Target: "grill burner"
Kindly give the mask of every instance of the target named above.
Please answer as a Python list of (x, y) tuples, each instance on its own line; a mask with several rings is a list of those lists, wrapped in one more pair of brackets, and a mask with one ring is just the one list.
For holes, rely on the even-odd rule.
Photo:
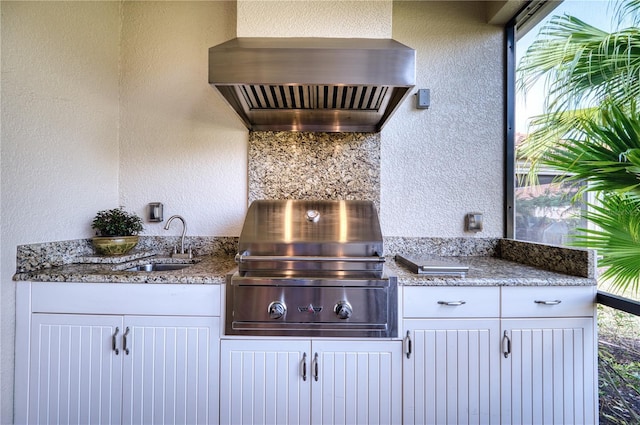
[(375, 205), (366, 201), (284, 201), (256, 201), (249, 207), (239, 242), (239, 253), (235, 256), (240, 270), (228, 277), (226, 296), (226, 335), (314, 336), (349, 337), (397, 337), (397, 279), (384, 274), (383, 242)]

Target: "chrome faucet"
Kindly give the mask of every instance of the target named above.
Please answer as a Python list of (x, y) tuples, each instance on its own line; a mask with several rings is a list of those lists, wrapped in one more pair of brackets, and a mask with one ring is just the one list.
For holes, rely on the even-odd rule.
[(182, 216), (178, 215), (173, 215), (168, 219), (166, 224), (164, 227), (165, 230), (168, 230), (172, 221), (175, 219), (179, 219), (182, 223), (183, 227), (182, 235), (181, 236), (180, 253), (177, 253), (175, 247), (173, 252), (171, 257), (182, 258), (192, 258), (192, 253), (190, 248), (188, 253), (185, 253), (184, 248), (184, 241), (187, 228), (187, 225), (185, 220)]

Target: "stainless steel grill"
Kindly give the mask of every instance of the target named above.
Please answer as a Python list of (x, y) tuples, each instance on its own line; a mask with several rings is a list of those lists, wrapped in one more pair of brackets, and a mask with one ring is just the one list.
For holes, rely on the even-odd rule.
[(382, 237), (375, 205), (366, 201), (284, 201), (255, 201), (249, 208), (239, 242), (239, 253), (235, 256), (240, 270), (228, 278), (226, 296), (226, 333), (232, 335), (322, 336), (367, 337), (397, 337), (397, 279), (385, 275)]

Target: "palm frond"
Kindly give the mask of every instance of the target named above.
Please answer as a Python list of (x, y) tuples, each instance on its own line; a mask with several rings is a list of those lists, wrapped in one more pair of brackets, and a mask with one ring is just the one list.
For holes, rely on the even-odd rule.
[(632, 27), (612, 33), (605, 32), (574, 17), (565, 15), (555, 17), (541, 30), (539, 38), (530, 46), (518, 67), (518, 89), (524, 91), (531, 88), (540, 78), (545, 78), (546, 100), (547, 110), (553, 112), (596, 105), (608, 98), (614, 98), (620, 103), (640, 99), (640, 28)]
[(616, 5), (615, 12), (616, 18), (618, 23), (624, 22), (628, 18), (631, 22), (631, 24), (640, 24), (640, 0), (625, 0), (627, 1), (620, 2)]
[(628, 112), (615, 105), (606, 110), (602, 111), (602, 121), (584, 120), (581, 124), (579, 138), (572, 138), (564, 140), (559, 144), (550, 148), (542, 160), (544, 164), (563, 172), (569, 181), (585, 181), (589, 183), (588, 190), (610, 192), (633, 192), (640, 196), (640, 117), (633, 107)]
[(598, 227), (596, 228), (579, 229), (582, 233), (574, 236), (571, 245), (596, 249), (602, 257), (598, 264), (606, 269), (601, 276), (606, 279), (611, 279), (612, 287), (622, 292), (629, 290), (640, 291), (640, 198), (629, 196), (613, 194), (600, 197), (600, 205), (589, 205), (589, 210), (584, 212), (584, 217)]

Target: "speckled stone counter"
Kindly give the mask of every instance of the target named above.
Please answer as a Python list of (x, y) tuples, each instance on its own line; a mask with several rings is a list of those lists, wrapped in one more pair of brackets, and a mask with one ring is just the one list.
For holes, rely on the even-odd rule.
[[(162, 256), (150, 255), (143, 256), (118, 263), (80, 263), (42, 269), (16, 274), (13, 280), (28, 281), (53, 282), (82, 282), (105, 283), (152, 283), (156, 284), (169, 283), (200, 284), (224, 284), (226, 275), (237, 269), (233, 256), (217, 256), (211, 255), (199, 257), (192, 260), (179, 260)], [(191, 263), (189, 267), (178, 270), (143, 272), (124, 271), (128, 268), (147, 263)]]
[(385, 266), (386, 274), (397, 276), (399, 283), (406, 286), (591, 286), (596, 284), (596, 280), (592, 278), (576, 276), (555, 272), (494, 257), (478, 257), (469, 256), (465, 257), (439, 257), (440, 260), (449, 261), (469, 267), (469, 270), (464, 277), (446, 276), (432, 276), (416, 274), (408, 270), (392, 258), (387, 258)]
[[(397, 276), (399, 285), (456, 286), (578, 286), (596, 285), (596, 262), (595, 251), (574, 249), (495, 238), (420, 238), (390, 237), (385, 239), (385, 270), (388, 275)], [(19, 247), (17, 264), (21, 267), (13, 278), (18, 281), (125, 283), (155, 283), (224, 284), (227, 275), (237, 269), (234, 259), (236, 238), (199, 238), (198, 252), (193, 261), (174, 259), (166, 254), (169, 241), (149, 239), (129, 255), (120, 257), (95, 257), (89, 249), (72, 250), (69, 242), (62, 242), (60, 251), (68, 254), (56, 253), (55, 244), (42, 244)], [(445, 260), (469, 266), (469, 270), (464, 278), (452, 276), (426, 276), (411, 272), (394, 260), (396, 254), (436, 256)], [(132, 272), (124, 269), (147, 263), (177, 263), (189, 262), (194, 264), (181, 270), (144, 272)], [(77, 242), (78, 246), (85, 247), (86, 242)]]

